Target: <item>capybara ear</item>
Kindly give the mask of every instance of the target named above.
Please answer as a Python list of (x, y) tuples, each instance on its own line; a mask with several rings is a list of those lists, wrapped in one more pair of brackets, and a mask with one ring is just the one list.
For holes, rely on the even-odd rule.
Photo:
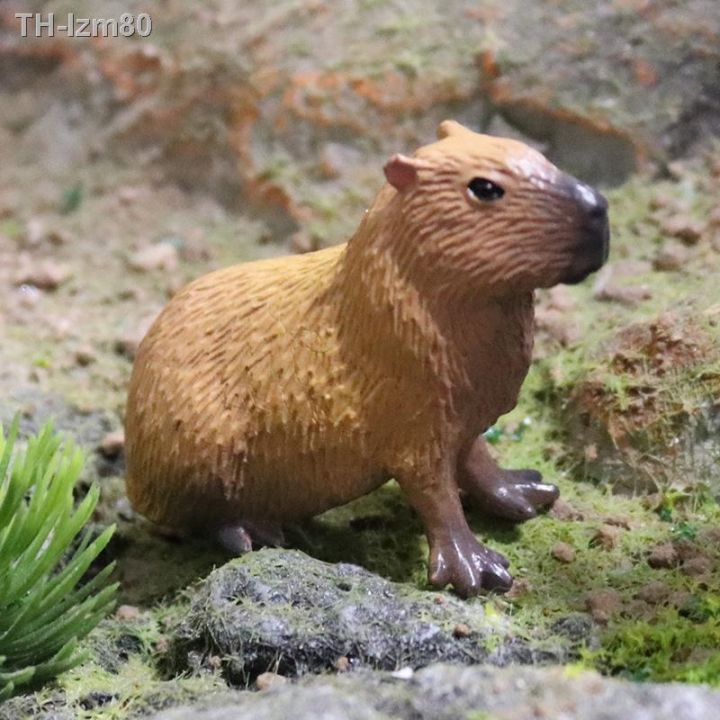
[(398, 191), (402, 191), (414, 184), (417, 180), (418, 163), (414, 159), (401, 154), (394, 154), (386, 163), (384, 167), (384, 173), (389, 183), (395, 187)]
[(437, 138), (440, 140), (444, 139), (452, 135), (456, 135), (469, 132), (468, 129), (456, 121), (452, 120), (443, 120), (437, 128)]

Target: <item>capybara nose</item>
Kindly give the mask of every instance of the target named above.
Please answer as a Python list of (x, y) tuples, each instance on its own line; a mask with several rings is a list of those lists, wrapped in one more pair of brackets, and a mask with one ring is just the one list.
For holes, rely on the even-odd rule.
[(579, 181), (574, 181), (574, 186), (571, 193), (587, 216), (593, 220), (602, 221), (607, 220), (607, 214), (608, 204), (606, 198), (600, 193), (591, 187)]
[(606, 198), (592, 187), (573, 179), (570, 193), (581, 211), (583, 229), (586, 236), (586, 241), (597, 253), (601, 259), (600, 266), (606, 261), (609, 253), (609, 240), (608, 203)]

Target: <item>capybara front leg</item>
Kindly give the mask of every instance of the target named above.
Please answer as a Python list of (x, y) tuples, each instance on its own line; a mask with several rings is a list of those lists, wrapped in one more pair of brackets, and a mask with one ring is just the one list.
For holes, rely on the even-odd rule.
[(504, 470), (500, 468), (490, 454), (483, 436), (479, 436), (472, 442), (466, 453), (460, 455), (460, 465), (458, 469), (459, 484), (462, 491), (468, 494), (478, 508), (490, 514), (513, 521), (522, 522), (535, 516), (539, 510), (551, 505), (559, 497), (559, 489), (554, 485), (542, 482), (541, 474), (534, 470)]
[(410, 502), (423, 521), (430, 549), (429, 555), (428, 576), (430, 583), (438, 587), (443, 587), (450, 584), (461, 597), (475, 596), (482, 590), (508, 591), (514, 582), (507, 570), (508, 562), (503, 556), (478, 542), (468, 525), (465, 518), (454, 481), (445, 484), (435, 483), (423, 484), (415, 481), (407, 483), (399, 482)]

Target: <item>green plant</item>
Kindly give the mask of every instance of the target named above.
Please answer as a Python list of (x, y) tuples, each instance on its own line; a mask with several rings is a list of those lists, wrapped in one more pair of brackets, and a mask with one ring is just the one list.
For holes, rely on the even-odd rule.
[(26, 449), (13, 452), (19, 424), (15, 421), (7, 436), (0, 425), (0, 701), (8, 697), (21, 686), (44, 681), (61, 673), (83, 660), (77, 644), (105, 615), (114, 601), (117, 585), (106, 585), (113, 566), (107, 566), (85, 584), (79, 584), (87, 570), (107, 544), (115, 528), (111, 526), (94, 539), (87, 530), (76, 546), (74, 542), (88, 521), (96, 505), (99, 491), (95, 484), (76, 508), (72, 492), (84, 463), (83, 453), (68, 439), (64, 441), (49, 424), (28, 441)]
[(720, 654), (717, 650), (720, 640), (720, 597), (712, 593), (699, 597), (694, 597), (682, 611), (667, 607), (652, 621), (640, 620), (620, 625), (608, 633), (600, 650), (585, 653), (585, 660), (603, 672), (628, 678), (636, 681), (645, 680), (656, 682), (676, 681), (720, 685)]

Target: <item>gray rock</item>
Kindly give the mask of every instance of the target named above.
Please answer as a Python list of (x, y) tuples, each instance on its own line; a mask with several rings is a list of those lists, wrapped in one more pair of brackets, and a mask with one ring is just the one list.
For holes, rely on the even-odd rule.
[(562, 668), (513, 668), (465, 667), (437, 664), (416, 672), (406, 680), (387, 673), (366, 671), (343, 676), (312, 678), (265, 692), (245, 692), (205, 699), (201, 704), (173, 709), (156, 715), (154, 720), (233, 720), (239, 717), (267, 720), (291, 717), (295, 720), (378, 720), (388, 718), (407, 720), (454, 720), (488, 718), (507, 720), (525, 720), (529, 717), (561, 718), (565, 720), (607, 720), (631, 718), (635, 720), (716, 720), (720, 711), (720, 693), (698, 686), (675, 684), (639, 684), (602, 677), (592, 672), (571, 673)]
[(49, 393), (32, 386), (23, 386), (4, 398), (0, 411), (0, 421), (7, 429), (16, 414), (20, 414), (19, 434), (22, 437), (37, 433), (47, 421), (52, 421), (56, 430), (71, 433), (78, 444), (90, 449), (97, 447), (103, 438), (112, 428), (112, 421), (108, 413), (101, 410), (83, 410), (74, 406), (61, 396)]
[(22, 386), (5, 397), (0, 408), (0, 422), (7, 431), (15, 416), (19, 414), (19, 436), (23, 438), (37, 433), (50, 420), (55, 430), (70, 434), (75, 442), (86, 452), (92, 463), (88, 463), (85, 473), (102, 477), (109, 475), (122, 475), (124, 471), (124, 457), (121, 453), (110, 459), (95, 452), (107, 434), (117, 426), (118, 422), (107, 411), (99, 409), (80, 409), (59, 395), (53, 394), (31, 386)]
[(388, 581), (354, 565), (322, 563), (297, 551), (263, 550), (239, 558), (214, 571), (202, 584), (182, 625), (176, 629), (171, 661), (175, 671), (198, 670), (221, 661), (226, 677), (234, 683), (246, 683), (268, 669), (290, 676), (332, 670), (340, 657), (343, 665), (391, 670), (407, 666), (417, 668), (439, 660), (465, 664), (486, 663), (497, 664), (566, 661), (572, 652), (572, 641), (555, 636), (552, 641), (531, 643), (515, 636), (509, 618), (487, 616), (482, 601), (462, 601), (448, 594), (423, 591)]

